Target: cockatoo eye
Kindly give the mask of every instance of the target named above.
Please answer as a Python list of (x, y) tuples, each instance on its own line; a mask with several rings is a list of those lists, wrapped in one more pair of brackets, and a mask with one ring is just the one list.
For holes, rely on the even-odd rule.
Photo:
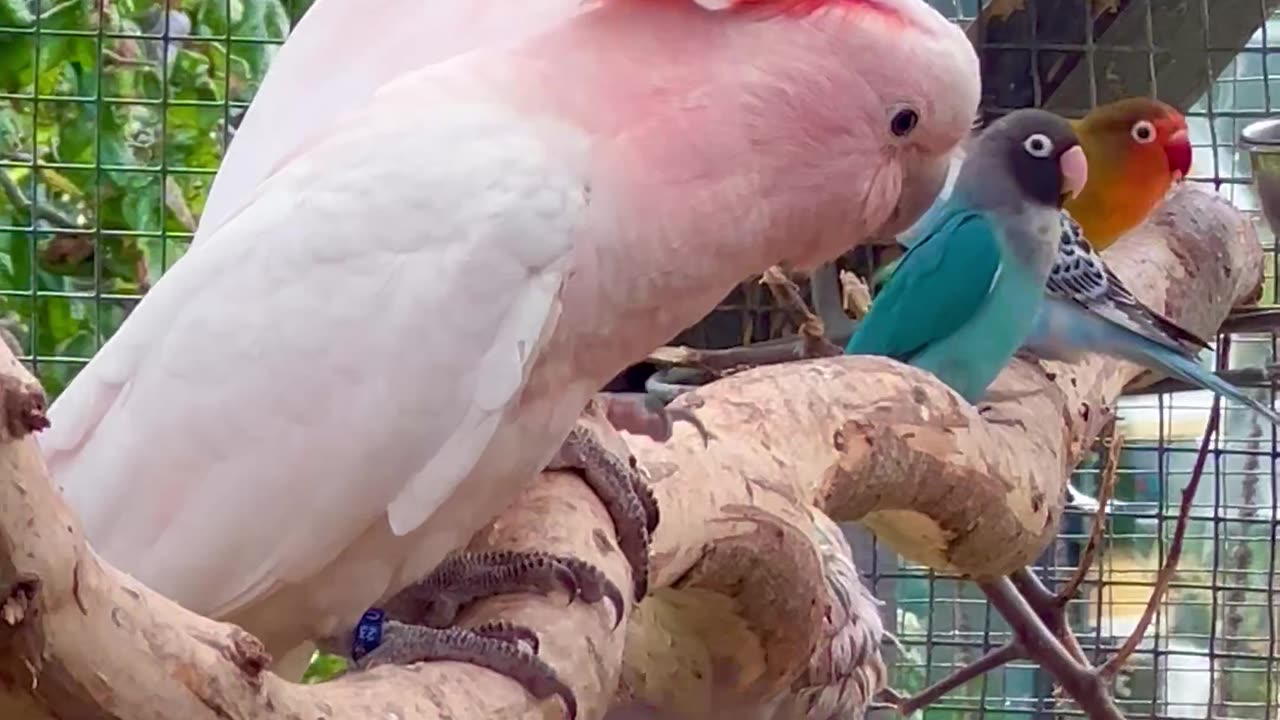
[(1053, 142), (1045, 135), (1041, 133), (1036, 133), (1029, 136), (1024, 140), (1023, 145), (1026, 152), (1030, 155), (1037, 158), (1047, 158), (1052, 154), (1054, 147)]
[(890, 124), (890, 129), (893, 134), (898, 137), (905, 137), (913, 131), (919, 122), (919, 115), (917, 111), (909, 107), (905, 107), (897, 110), (892, 116)]
[(1136, 142), (1144, 144), (1152, 142), (1156, 137), (1156, 130), (1154, 126), (1150, 121), (1144, 120), (1140, 120), (1131, 127), (1131, 135)]

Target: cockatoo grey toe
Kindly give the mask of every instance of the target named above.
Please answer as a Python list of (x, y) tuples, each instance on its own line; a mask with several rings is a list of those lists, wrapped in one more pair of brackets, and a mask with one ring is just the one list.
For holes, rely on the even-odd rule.
[(632, 568), (635, 601), (639, 602), (648, 593), (648, 557), (652, 532), (657, 528), (660, 518), (658, 505), (637, 464), (608, 419), (607, 402), (593, 401), (570, 433), (548, 470), (571, 470), (579, 473), (604, 505), (614, 523), (620, 549)]
[(671, 437), (675, 422), (683, 421), (694, 427), (698, 431), (705, 447), (714, 436), (690, 408), (668, 408), (667, 403), (692, 387), (672, 393), (679, 385), (656, 386), (646, 393), (601, 393), (598, 398), (608, 421), (615, 429), (638, 435), (644, 435), (658, 442), (667, 442)]
[(461, 610), (472, 602), (496, 595), (518, 593), (549, 594), (558, 590), (568, 593), (571, 602), (577, 598), (593, 604), (607, 598), (613, 606), (615, 626), (620, 622), (623, 610), (623, 594), (600, 570), (577, 558), (538, 552), (491, 551), (478, 553), (459, 553), (448, 558), (423, 580), (406, 588), (390, 599), (384, 607), (387, 617), (395, 621), (435, 628), (452, 626)]
[(469, 629), (475, 634), (517, 645), (524, 644), (530, 652), (536, 655), (540, 650), (540, 640), (536, 632), (529, 628), (503, 620), (495, 620)]
[(387, 620), (383, 629), (383, 641), (378, 647), (354, 662), (357, 670), (366, 670), (379, 665), (437, 661), (465, 662), (491, 670), (518, 682), (528, 693), (541, 700), (557, 694), (566, 707), (567, 717), (574, 720), (577, 712), (576, 698), (572, 690), (556, 676), (556, 672), (533, 652), (522, 647), (518, 642), (533, 637), (536, 646), (536, 635), (531, 630), (508, 623), (493, 623), (471, 630), (459, 628), (433, 628)]

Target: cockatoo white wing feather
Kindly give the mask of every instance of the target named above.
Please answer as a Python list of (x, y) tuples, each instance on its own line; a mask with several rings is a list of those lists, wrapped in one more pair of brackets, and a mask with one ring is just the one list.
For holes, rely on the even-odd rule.
[(237, 209), (288, 152), (317, 132), (339, 114), (365, 104), (376, 89), (396, 77), (480, 47), (504, 44), (535, 34), (586, 9), (586, 0), (537, 0), (515, 3), (505, 0), (319, 0), (310, 7), (279, 52), (237, 130), (208, 197), (194, 242), (200, 244)]
[[(379, 95), (291, 158), (206, 242), (178, 262), (51, 409), (52, 429), (41, 438), (48, 462), (100, 553), (153, 588), (198, 611), (220, 615), (248, 603), (282, 582), (304, 578), (332, 559), (373, 523), (390, 521), (396, 534), (410, 531), (431, 514), (470, 472), (518, 393), (559, 313), (559, 293), (586, 204), (582, 168), (568, 166), (581, 134), (496, 105), (465, 103), (431, 94), (429, 76)], [(191, 547), (201, 547), (200, 563), (190, 562)]]

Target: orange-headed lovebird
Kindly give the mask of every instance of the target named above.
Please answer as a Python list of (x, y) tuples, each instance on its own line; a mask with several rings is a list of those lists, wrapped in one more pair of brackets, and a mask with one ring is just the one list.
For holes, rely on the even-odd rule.
[(1185, 119), (1175, 108), (1152, 98), (1139, 97), (1125, 99), (1100, 106), (1072, 124), (1087, 156), (1090, 171), (1088, 183), (1080, 195), (1067, 201), (1065, 206), (1096, 250), (1101, 251), (1112, 244), (1122, 235), (1142, 222), (1161, 201), (1171, 186), (1187, 175), (1191, 166), (1192, 152)]

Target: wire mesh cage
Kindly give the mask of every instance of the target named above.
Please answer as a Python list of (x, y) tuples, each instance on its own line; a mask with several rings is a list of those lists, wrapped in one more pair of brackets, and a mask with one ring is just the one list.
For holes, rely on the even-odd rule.
[[(975, 3), (934, 2), (934, 6), (968, 26), (983, 59), (984, 113), (989, 118), (1018, 107), (1039, 106), (1077, 117), (1099, 104), (1134, 95), (1153, 95), (1186, 112), (1194, 153), (1191, 181), (1208, 184), (1252, 218), (1268, 257), (1263, 302), (1275, 303), (1275, 242), (1250, 184), (1249, 157), (1235, 146), (1244, 125), (1275, 112), (1271, 71), (1276, 68), (1272, 39), (1280, 26), (1274, 3), (1176, 2), (995, 2), (979, 11)], [(1132, 717), (1221, 718), (1273, 718), (1280, 712), (1277, 679), (1275, 433), (1248, 412), (1228, 410), (1196, 497), (1178, 571), (1152, 625), (1115, 689), (1122, 711)], [(1096, 493), (1102, 473), (1113, 472), (1117, 499), (1111, 507), (1102, 546), (1071, 619), (1087, 654), (1100, 659), (1129, 635), (1147, 603), (1170, 542), (1182, 492), (1189, 480), (1212, 397), (1205, 392), (1128, 395), (1120, 401), (1116, 436), (1101, 442), (1073, 479), (1075, 489)], [(895, 582), (895, 622), (903, 647), (895, 668), (897, 683), (917, 690), (1008, 640), (1008, 628), (971, 585), (908, 566), (871, 572), (869, 582)], [(926, 717), (1054, 717), (1080, 714), (1054, 698), (1050, 681), (1032, 666), (1015, 664), (973, 682), (927, 709)], [(1035, 569), (1051, 587), (1072, 575), (1094, 519), (1086, 508), (1069, 509), (1058, 538)], [(1274, 362), (1274, 336), (1242, 332), (1231, 337), (1229, 360), (1233, 366)], [(881, 568), (893, 558), (878, 556)]]
[[(182, 257), (195, 230), (213, 174), (278, 46), (310, 4), (309, 0), (0, 0), (0, 333), (55, 397), (115, 330), (157, 278)], [(935, 7), (967, 28), (983, 59), (985, 117), (1033, 105), (1077, 117), (1098, 104), (1131, 95), (1154, 95), (1186, 112), (1195, 149), (1191, 181), (1208, 184), (1254, 219), (1267, 256), (1264, 302), (1275, 303), (1280, 256), (1249, 179), (1249, 159), (1234, 142), (1246, 123), (1279, 112), (1280, 18), (1274, 0), (996, 0), (931, 0)], [(1280, 610), (1276, 604), (1277, 432), (1246, 411), (1226, 412), (1192, 514), (1180, 568), (1154, 624), (1116, 689), (1123, 709), (1136, 717), (1280, 718)], [(1129, 633), (1151, 593), (1207, 420), (1210, 396), (1197, 392), (1133, 395), (1122, 400), (1116, 435), (1100, 443), (1074, 480), (1078, 491), (1095, 495), (1105, 473), (1114, 473), (1116, 493), (1103, 546), (1071, 619), (1089, 654), (1112, 648)], [(1007, 640), (1010, 632), (970, 584), (903, 563), (856, 534), (867, 583), (886, 604), (887, 625), (896, 631), (892, 684), (915, 691)], [(1031, 665), (1015, 663), (964, 686), (921, 714), (928, 717), (1055, 717), (1075, 712), (1055, 698), (1050, 681)], [(767, 340), (794, 330), (758, 283), (747, 282), (679, 341), (704, 348)], [(1073, 510), (1037, 570), (1052, 586), (1072, 574), (1093, 520), (1090, 512)], [(1236, 333), (1226, 354), (1230, 365), (1255, 366), (1275, 362), (1275, 336), (1270, 333)]]

